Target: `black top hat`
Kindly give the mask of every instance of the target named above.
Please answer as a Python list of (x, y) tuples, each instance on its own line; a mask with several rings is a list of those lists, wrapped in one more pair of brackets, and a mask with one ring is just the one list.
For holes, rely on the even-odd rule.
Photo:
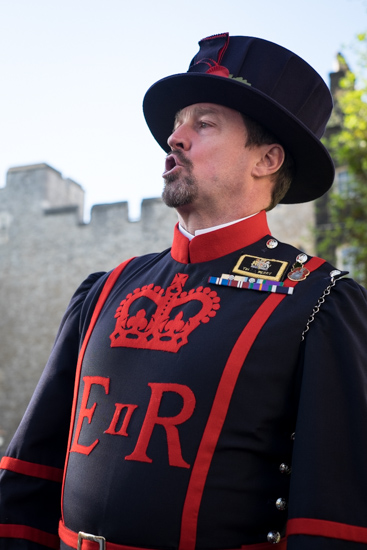
[(332, 184), (334, 176), (334, 165), (327, 150), (320, 141), (331, 113), (333, 104), (329, 89), (318, 73), (296, 54), (276, 44), (259, 38), (235, 36), (229, 37), (228, 32), (203, 39), (199, 42), (200, 50), (191, 62), (188, 72), (167, 77), (154, 84), (146, 93), (143, 104), (146, 121), (153, 135), (162, 148), (168, 152), (167, 140), (172, 131), (175, 115), (180, 109), (196, 103), (215, 103), (229, 107), (251, 117), (273, 133), (294, 159), (296, 171), (291, 187), (281, 202), (286, 203), (300, 203), (316, 199), (325, 193)]

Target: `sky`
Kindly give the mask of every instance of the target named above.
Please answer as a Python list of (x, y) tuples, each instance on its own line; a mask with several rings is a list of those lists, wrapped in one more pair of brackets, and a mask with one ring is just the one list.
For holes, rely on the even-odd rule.
[(342, 51), (353, 70), (354, 59), (351, 47), (357, 34), (367, 30), (367, 0), (309, 0), (302, 2), (287, 0), (188, 0), (176, 3), (170, 0), (0, 0), (0, 187), (4, 186), (8, 168), (44, 162), (80, 184), (86, 192), (86, 221), (92, 205), (128, 200), (133, 218), (141, 199), (161, 196), (164, 153), (153, 139), (143, 117), (142, 103), (145, 92), (155, 81), (172, 74), (186, 72), (193, 56), (198, 52), (198, 40), (210, 35), (225, 32), (235, 35), (257, 36), (278, 43), (300, 55), (317, 70), (327, 83), (335, 65), (336, 53)]

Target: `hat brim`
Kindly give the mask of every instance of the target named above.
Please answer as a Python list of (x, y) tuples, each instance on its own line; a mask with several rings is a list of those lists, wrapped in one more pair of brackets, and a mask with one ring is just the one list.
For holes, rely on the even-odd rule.
[(295, 160), (295, 175), (290, 188), (281, 202), (287, 204), (309, 202), (321, 196), (332, 186), (334, 178), (334, 167), (333, 162), (327, 150), (318, 138), (292, 114), (266, 95), (254, 88), (233, 79), (198, 73), (184, 73), (167, 77), (157, 82), (147, 91), (143, 103), (144, 115), (149, 128), (157, 142), (167, 153), (170, 149), (166, 141), (172, 132), (175, 116), (178, 111), (190, 105), (198, 103), (213, 103), (225, 106), (241, 112), (255, 120), (274, 134)]

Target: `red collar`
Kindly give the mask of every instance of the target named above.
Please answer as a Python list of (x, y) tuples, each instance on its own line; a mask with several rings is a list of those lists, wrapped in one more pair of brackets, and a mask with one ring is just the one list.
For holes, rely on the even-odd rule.
[(171, 254), (174, 260), (184, 264), (210, 261), (250, 245), (259, 240), (270, 233), (267, 223), (266, 214), (264, 210), (258, 214), (249, 218), (221, 229), (199, 235), (190, 241), (180, 231), (177, 224), (175, 228)]

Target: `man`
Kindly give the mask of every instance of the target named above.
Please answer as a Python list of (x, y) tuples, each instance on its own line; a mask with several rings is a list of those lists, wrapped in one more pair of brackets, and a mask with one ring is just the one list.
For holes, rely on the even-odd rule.
[(61, 326), (51, 357), (23, 420), (1, 464), (0, 531), (1, 549), (79, 548), (85, 550), (180, 549), (266, 549), (272, 546), (290, 550), (356, 550), (367, 545), (366, 330), (367, 293), (320, 258), (312, 258), (269, 235), (265, 211), (280, 201), (287, 203), (313, 200), (331, 187), (334, 165), (320, 140), (332, 108), (330, 93), (320, 77), (302, 59), (279, 46), (260, 39), (222, 34), (202, 40), (188, 72), (160, 80), (147, 92), (143, 111), (153, 135), (166, 151), (164, 201), (177, 210), (179, 219), (171, 250), (126, 261), (110, 274), (93, 274), (81, 286), (72, 299)]

